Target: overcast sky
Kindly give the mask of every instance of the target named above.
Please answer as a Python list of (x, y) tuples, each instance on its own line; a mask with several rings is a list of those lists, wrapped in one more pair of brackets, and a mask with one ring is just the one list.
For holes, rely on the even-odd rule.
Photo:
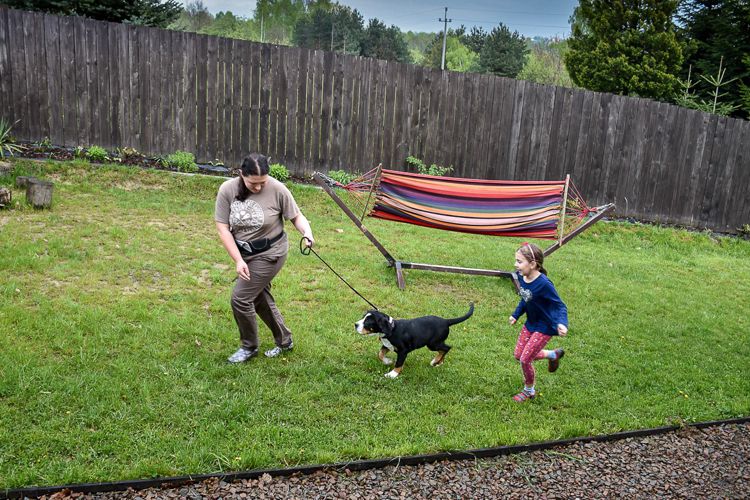
[[(460, 1), (402, 0), (339, 0), (340, 4), (349, 6), (358, 10), (365, 20), (365, 26), (370, 18), (376, 17), (389, 26), (395, 24), (403, 31), (415, 31), (436, 32), (442, 30), (443, 24), (437, 20), (444, 17), (444, 8), (448, 7), (448, 19), (454, 20), (448, 26), (455, 28), (462, 24), (469, 28), (473, 26), (482, 26), (488, 32), (500, 22), (525, 36), (566, 37), (571, 33), (568, 20), (578, 2), (577, 0), (464, 0)], [(256, 3), (252, 0), (202, 0), (204, 4), (212, 14), (222, 11), (230, 11), (237, 16), (252, 17)]]

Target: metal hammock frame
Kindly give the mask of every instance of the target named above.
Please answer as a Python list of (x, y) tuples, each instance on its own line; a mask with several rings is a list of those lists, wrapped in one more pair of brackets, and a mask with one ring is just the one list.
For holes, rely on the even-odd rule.
[[(385, 258), (389, 266), (395, 269), (397, 282), (399, 289), (405, 289), (404, 269), (412, 269), (510, 278), (518, 291), (519, 287), (515, 273), (511, 271), (493, 269), (471, 268), (420, 263), (406, 261), (395, 258), (367, 228), (362, 222), (371, 197), (376, 193), (382, 168), (380, 164), (375, 170), (375, 176), (370, 186), (364, 212), (360, 219), (335, 192), (333, 188), (337, 186), (346, 187), (320, 172), (314, 172), (313, 178)], [(569, 192), (570, 176), (566, 175), (563, 198), (560, 211), (559, 234), (557, 241), (543, 251), (545, 257), (551, 254), (604, 217), (609, 212), (614, 209), (615, 205), (611, 203), (592, 209), (587, 209), (586, 214), (593, 214), (567, 235), (563, 234), (566, 206)]]

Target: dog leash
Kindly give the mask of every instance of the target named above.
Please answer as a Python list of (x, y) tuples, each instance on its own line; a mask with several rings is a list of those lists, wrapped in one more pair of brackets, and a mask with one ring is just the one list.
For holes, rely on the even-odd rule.
[(308, 255), (312, 252), (319, 259), (338, 277), (353, 291), (366, 302), (375, 310), (379, 308), (368, 300), (353, 287), (338, 273), (310, 246), (305, 245), (304, 241), (308, 239), (304, 237), (300, 241), (300, 250), (303, 255)]

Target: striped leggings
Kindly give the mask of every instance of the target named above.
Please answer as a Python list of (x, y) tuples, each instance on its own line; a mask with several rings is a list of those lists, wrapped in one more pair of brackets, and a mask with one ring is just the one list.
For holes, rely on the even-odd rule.
[(545, 359), (542, 350), (552, 337), (538, 332), (531, 333), (527, 329), (524, 325), (519, 335), (517, 343), (514, 352), (514, 357), (520, 362), (524, 378), (525, 387), (533, 387), (535, 380), (535, 371), (532, 362), (539, 359)]

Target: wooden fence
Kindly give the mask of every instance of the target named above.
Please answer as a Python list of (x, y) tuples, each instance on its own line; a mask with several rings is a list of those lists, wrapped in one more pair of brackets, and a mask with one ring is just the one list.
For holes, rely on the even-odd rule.
[(99, 145), (108, 149), (129, 146), (145, 153), (163, 155), (179, 149), (191, 151), (203, 162), (219, 159), (234, 166), (250, 151), (262, 151), (298, 174), (339, 169), (361, 173), (380, 163), (389, 168), (405, 169), (405, 158), (411, 154), (430, 163), (453, 166), (455, 176), (497, 179), (562, 179), (568, 172), (589, 204), (616, 203), (619, 215), (730, 231), (750, 221), (750, 122), (710, 115), (654, 101), (537, 84), (486, 75), (457, 73), (328, 52), (276, 46), (195, 34), (10, 10), (0, 6), (0, 116), (19, 122), (13, 130), (17, 138), (35, 141), (47, 137), (59, 145)]

